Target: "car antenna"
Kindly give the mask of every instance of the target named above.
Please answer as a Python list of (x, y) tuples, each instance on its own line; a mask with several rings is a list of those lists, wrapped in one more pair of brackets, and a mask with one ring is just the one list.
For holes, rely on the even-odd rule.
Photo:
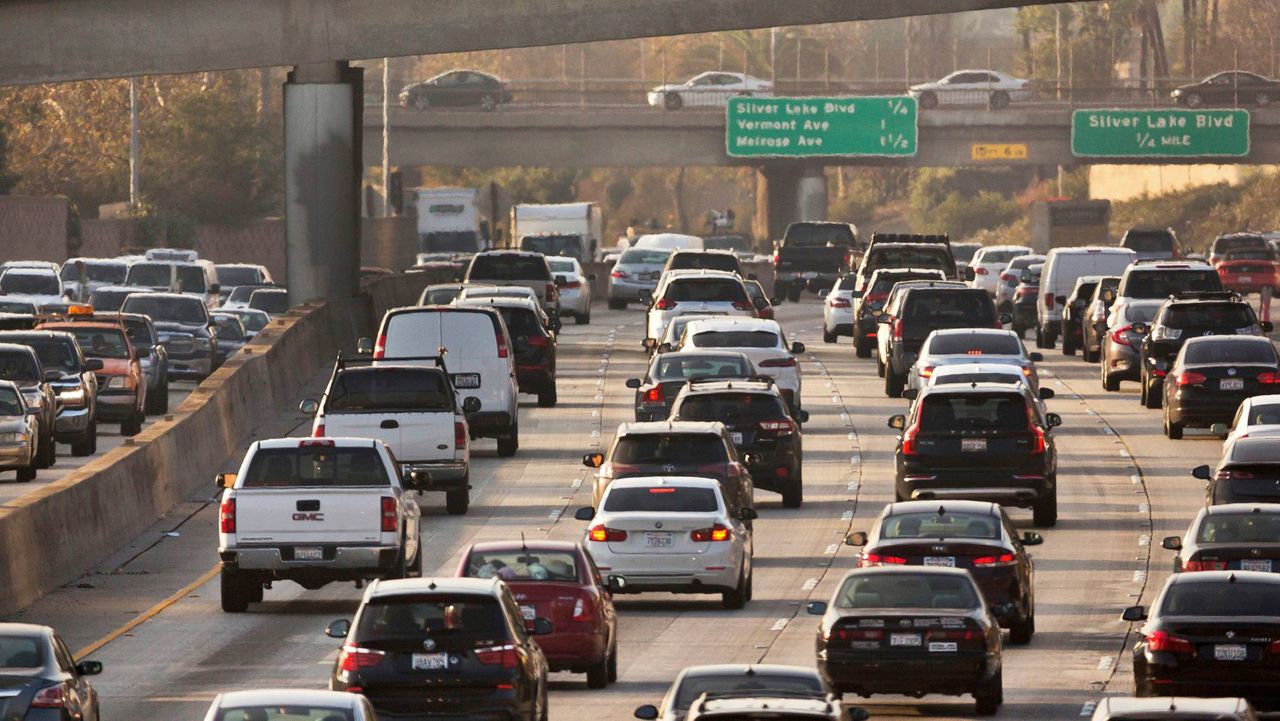
[(745, 675), (752, 676), (756, 675), (756, 671), (752, 665), (748, 664), (747, 669), (746, 667)]
[(945, 506), (941, 505), (938, 506), (937, 513), (940, 517), (941, 516), (945, 514)]
[(436, 590), (437, 586), (433, 578), (428, 587), (431, 590)]
[(1235, 583), (1237, 579), (1235, 574), (1234, 572), (1228, 575), (1227, 581), (1230, 583)]
[(523, 555), (528, 555), (528, 551), (524, 532), (521, 530), (521, 539), (522, 543), (521, 550)]

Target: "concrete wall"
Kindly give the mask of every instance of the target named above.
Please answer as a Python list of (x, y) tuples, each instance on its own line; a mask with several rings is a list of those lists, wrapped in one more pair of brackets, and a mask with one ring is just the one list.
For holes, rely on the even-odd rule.
[(60, 262), (67, 258), (67, 226), (69, 203), (67, 198), (14, 196), (0, 195), (0, 261), (13, 260), (44, 260)]
[(286, 276), (286, 263), (284, 221), (280, 219), (269, 219), (243, 226), (228, 226), (206, 225), (197, 226), (192, 246), (198, 252), (200, 257), (218, 263), (245, 262), (265, 265), (278, 283), (283, 283)]
[(200, 385), (168, 420), (159, 421), (133, 439), (133, 443), (110, 451), (58, 482), (3, 505), (0, 516), (0, 616), (14, 612), (94, 567), (186, 498), (215, 492), (212, 475), (223, 470), (224, 459), (241, 451), (254, 437), (258, 423), (297, 400), (303, 383), (329, 364), (339, 350), (353, 348), (356, 337), (373, 333), (384, 309), (413, 302), (427, 281), (413, 275), (391, 277), (366, 286), (362, 298), (313, 306), (300, 306), (273, 323), (239, 355)]
[(366, 266), (382, 267), (398, 271), (415, 265), (418, 242), (416, 219), (406, 216), (399, 217), (377, 218), (366, 217), (361, 219), (361, 265)]

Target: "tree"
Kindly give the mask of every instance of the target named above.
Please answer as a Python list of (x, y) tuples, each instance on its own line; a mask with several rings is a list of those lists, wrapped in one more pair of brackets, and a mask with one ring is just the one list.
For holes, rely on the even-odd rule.
[(11, 190), (18, 180), (17, 176), (7, 172), (7, 143), (4, 125), (0, 125), (0, 195), (6, 195)]

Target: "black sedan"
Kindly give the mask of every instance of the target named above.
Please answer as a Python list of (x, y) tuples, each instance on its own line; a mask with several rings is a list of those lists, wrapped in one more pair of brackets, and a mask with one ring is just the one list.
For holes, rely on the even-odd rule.
[(755, 369), (744, 353), (733, 351), (685, 350), (654, 355), (648, 370), (643, 378), (626, 380), (626, 387), (635, 390), (634, 411), (635, 421), (660, 421), (668, 418), (672, 406), (680, 391), (689, 380), (697, 378), (744, 378), (756, 375)]
[(423, 81), (408, 85), (400, 92), (399, 99), (401, 106), (422, 110), (432, 107), (476, 107), (485, 111), (493, 111), (498, 105), (512, 102), (513, 95), (505, 83), (493, 75), (473, 70), (452, 70)]
[(1209, 427), (1216, 423), (1230, 423), (1242, 401), (1247, 397), (1280, 391), (1280, 362), (1273, 344), (1268, 338), (1256, 336), (1210, 336), (1189, 339), (1180, 350), (1163, 383), (1164, 433), (1171, 439), (1181, 439), (1184, 427)]
[(847, 573), (830, 602), (811, 601), (806, 608), (810, 614), (822, 616), (816, 639), (817, 667), (825, 682), (836, 694), (852, 693), (867, 697), (873, 694), (901, 694), (915, 696), (931, 693), (951, 695), (974, 694), (978, 714), (994, 714), (1003, 702), (1001, 634), (998, 623), (968, 571), (950, 568), (880, 567), (856, 569)]
[(0, 719), (20, 721), (64, 721), (71, 718), (80, 721), (99, 721), (98, 694), (85, 678), (102, 672), (102, 663), (95, 661), (81, 661), (76, 663), (66, 645), (50, 627), (15, 623), (0, 623), (0, 675)]
[(1194, 468), (1191, 475), (1206, 482), (1206, 505), (1217, 505), (1235, 503), (1280, 503), (1280, 437), (1261, 437), (1239, 438), (1227, 444), (1215, 470), (1206, 465)]
[(1236, 570), (1266, 572), (1280, 572), (1280, 503), (1233, 503), (1202, 508), (1183, 537), (1171, 536), (1163, 540), (1163, 548), (1177, 552), (1174, 562), (1174, 572), (1191, 572), (1225, 570)]
[(999, 504), (972, 501), (926, 502), (917, 501), (888, 504), (877, 519), (870, 533), (856, 532), (845, 538), (848, 545), (864, 547), (859, 563), (862, 567), (902, 565), (968, 569), (1002, 626), (1010, 629), (1010, 643), (1018, 645), (1030, 643), (1035, 630), (1034, 565), (1024, 546), (1043, 544), (1043, 537), (1033, 532), (1018, 534)]
[(1211, 75), (1196, 83), (1181, 86), (1171, 91), (1171, 98), (1179, 104), (1191, 108), (1196, 108), (1208, 105), (1254, 105), (1263, 107), (1280, 98), (1280, 82), (1250, 72), (1238, 71), (1225, 71)]
[(1137, 696), (1243, 696), (1251, 700), (1277, 695), (1280, 673), (1280, 575), (1245, 571), (1217, 571), (1198, 573), (1181, 573), (1170, 576), (1150, 612), (1142, 606), (1127, 607), (1121, 617), (1128, 622), (1146, 622), (1136, 630), (1140, 638), (1133, 648), (1133, 672)]

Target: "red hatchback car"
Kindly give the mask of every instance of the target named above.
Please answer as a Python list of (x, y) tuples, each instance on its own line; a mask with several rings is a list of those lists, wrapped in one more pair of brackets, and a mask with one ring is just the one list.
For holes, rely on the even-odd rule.
[(1270, 250), (1250, 248), (1226, 252), (1216, 267), (1224, 288), (1243, 294), (1259, 292), (1265, 287), (1275, 288), (1280, 285), (1276, 258)]
[(554, 631), (537, 639), (553, 671), (586, 672), (588, 688), (598, 689), (617, 679), (617, 616), (610, 591), (585, 547), (578, 543), (546, 541), (473, 543), (463, 555), (457, 575), (461, 577), (502, 578), (511, 589), (528, 624), (535, 618), (548, 618)]

